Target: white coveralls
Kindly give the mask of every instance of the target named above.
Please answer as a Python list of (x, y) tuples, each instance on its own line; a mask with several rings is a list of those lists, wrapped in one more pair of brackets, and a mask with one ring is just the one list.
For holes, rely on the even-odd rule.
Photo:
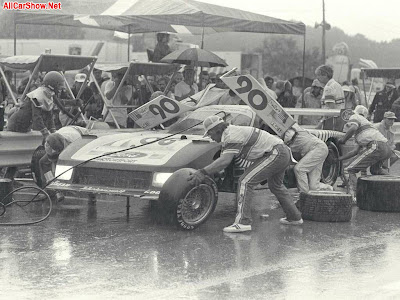
[(323, 164), (328, 154), (328, 147), (324, 142), (302, 128), (295, 123), (285, 134), (284, 139), (285, 144), (290, 147), (292, 152), (301, 154), (301, 158), (294, 168), (294, 172), (296, 177), (298, 187), (300, 191), (306, 193), (311, 190), (333, 190), (332, 186), (320, 182)]

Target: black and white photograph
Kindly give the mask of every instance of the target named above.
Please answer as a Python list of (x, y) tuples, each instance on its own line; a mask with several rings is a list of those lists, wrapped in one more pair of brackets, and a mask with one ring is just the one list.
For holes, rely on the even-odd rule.
[(0, 300), (137, 300), (380, 299), (400, 299), (400, 151), (400, 25), (397, 1), (293, 0), (269, 1), (251, 0), (0, 0), (0, 278), (2, 282)]

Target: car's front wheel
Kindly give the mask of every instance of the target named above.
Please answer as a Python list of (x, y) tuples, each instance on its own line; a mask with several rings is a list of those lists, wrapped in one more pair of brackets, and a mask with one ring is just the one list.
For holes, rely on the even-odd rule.
[(214, 210), (217, 203), (218, 195), (218, 190), (214, 181), (208, 176), (199, 186), (195, 186), (188, 181), (189, 175), (197, 170), (185, 168), (177, 171), (166, 181), (160, 194), (160, 204), (165, 213), (172, 215), (174, 223), (184, 230), (193, 230), (205, 222), (210, 216)]
[(332, 186), (334, 185), (339, 175), (340, 171), (340, 164), (337, 159), (338, 159), (339, 155), (339, 151), (337, 147), (333, 141), (329, 141), (327, 142), (328, 150), (328, 155), (323, 165), (323, 167), (321, 177), (321, 181), (326, 184), (328, 184)]

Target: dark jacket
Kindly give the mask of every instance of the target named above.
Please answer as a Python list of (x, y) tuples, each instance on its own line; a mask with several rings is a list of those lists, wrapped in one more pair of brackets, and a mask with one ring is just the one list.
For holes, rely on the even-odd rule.
[(376, 123), (382, 121), (385, 112), (390, 111), (393, 103), (398, 97), (397, 91), (394, 88), (392, 91), (388, 93), (385, 91), (381, 91), (376, 94), (374, 98), (372, 103), (369, 108), (369, 112), (370, 116), (373, 112), (374, 113), (373, 122)]

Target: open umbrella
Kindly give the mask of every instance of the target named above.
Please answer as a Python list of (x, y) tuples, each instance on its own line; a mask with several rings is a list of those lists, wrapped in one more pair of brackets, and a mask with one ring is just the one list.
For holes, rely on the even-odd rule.
[(188, 48), (190, 49), (177, 50), (173, 52), (162, 58), (160, 62), (169, 63), (175, 63), (189, 65), (204, 67), (226, 67), (227, 65), (225, 61), (221, 58), (215, 54), (209, 51), (203, 49), (197, 48)]

